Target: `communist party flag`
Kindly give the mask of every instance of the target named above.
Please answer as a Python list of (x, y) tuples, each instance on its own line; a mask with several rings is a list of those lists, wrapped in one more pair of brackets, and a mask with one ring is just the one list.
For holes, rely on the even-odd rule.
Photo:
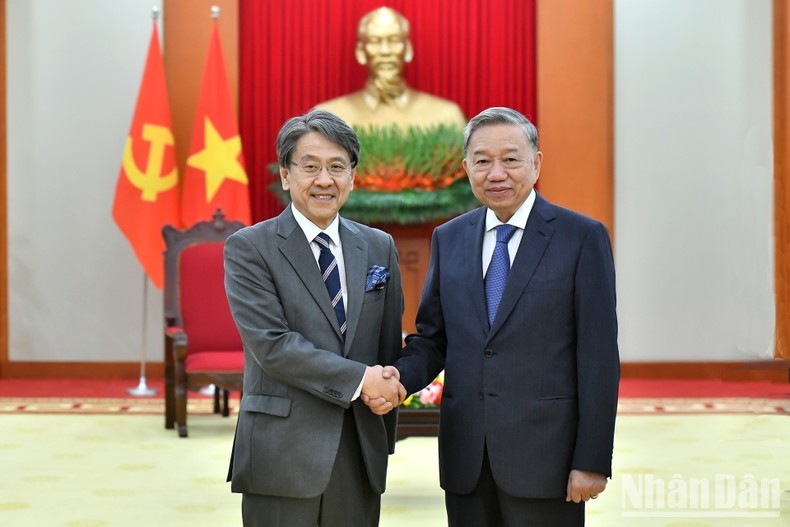
[(227, 220), (237, 220), (249, 225), (251, 220), (248, 180), (243, 158), (241, 141), (219, 36), (218, 24), (215, 19), (194, 123), (189, 157), (187, 159), (182, 192), (182, 218), (184, 226), (190, 226), (199, 221), (210, 220), (218, 208), (222, 209)]
[(154, 24), (144, 71), (130, 131), (126, 141), (121, 168), (116, 188), (112, 215), (117, 225), (127, 238), (146, 273), (157, 288), (163, 288), (164, 272), (163, 253), (165, 246), (161, 232), (163, 225), (170, 224), (180, 228), (178, 176), (164, 69), (156, 23)]

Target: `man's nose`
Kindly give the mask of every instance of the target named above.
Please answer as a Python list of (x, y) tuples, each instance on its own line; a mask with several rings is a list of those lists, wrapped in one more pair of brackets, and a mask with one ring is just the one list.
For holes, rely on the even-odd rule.
[(491, 168), (488, 174), (488, 179), (501, 180), (507, 177), (507, 173), (501, 161), (499, 160), (493, 160)]
[(329, 172), (328, 167), (322, 165), (315, 179), (315, 183), (321, 186), (328, 186), (332, 185), (334, 181)]

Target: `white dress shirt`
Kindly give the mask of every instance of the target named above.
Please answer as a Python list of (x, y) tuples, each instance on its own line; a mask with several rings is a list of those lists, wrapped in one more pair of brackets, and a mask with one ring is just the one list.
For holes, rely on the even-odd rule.
[[(530, 193), (527, 198), (507, 222), (507, 224), (517, 227), (508, 243), (508, 250), (511, 268), (519, 247), (528, 218), (536, 198), (535, 190), (533, 189)], [(491, 209), (487, 209), (486, 214), (486, 218), (485, 231), (482, 248), (482, 266), (484, 279), (491, 261), (496, 243), (496, 227), (503, 224)]]
[[(341, 240), (339, 234), (339, 218), (338, 214), (326, 229), (322, 230), (299, 211), (291, 204), (291, 209), (295, 219), (305, 235), (315, 258), (316, 262), (320, 269), (318, 262), (320, 254), (320, 245), (314, 241), (318, 234), (322, 232), (326, 233), (330, 239), (330, 249), (337, 262), (340, 277), (341, 287), (344, 309), (348, 314), (348, 301), (346, 277)], [(357, 399), (360, 395), (364, 381), (364, 375), (352, 397), (352, 401)]]
[(297, 223), (304, 233), (308, 241), (316, 262), (319, 267), (320, 245), (314, 241), (318, 234), (323, 232), (329, 236), (330, 240), (330, 250), (336, 259), (339, 273), (344, 309), (348, 314), (348, 301), (346, 277), (342, 245), (339, 234), (339, 216), (336, 216), (332, 222), (326, 229), (322, 230), (295, 208), (291, 205), (292, 212)]

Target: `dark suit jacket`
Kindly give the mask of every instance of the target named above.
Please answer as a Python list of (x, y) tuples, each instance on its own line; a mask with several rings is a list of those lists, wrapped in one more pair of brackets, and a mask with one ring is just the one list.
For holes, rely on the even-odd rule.
[(433, 234), (430, 265), (417, 317), (417, 333), (409, 336), (401, 359), (395, 362), (407, 391), (418, 391), (445, 368), (445, 381), (440, 420), (440, 471), (442, 488), (452, 493), (470, 493), (477, 482), (486, 443), (493, 475), (499, 487), (512, 496), (536, 498), (565, 498), (568, 475), (572, 468), (610, 474), (619, 377), (614, 266), (608, 233), (601, 223), (550, 203), (538, 195), (528, 220), (493, 326), (489, 330), (481, 259), (486, 208), (475, 209), (437, 228)]
[[(392, 364), (401, 349), (402, 286), (394, 242), (387, 233), (340, 218), (339, 232), (342, 243), (348, 292), (347, 331), (344, 342), (315, 258), (289, 207), (277, 217), (240, 230), (228, 238), (225, 248), (226, 291), (231, 310), (245, 347), (244, 395), (240, 409), (229, 476), (234, 492), (305, 498), (321, 495), (329, 481), (340, 439), (345, 409), (352, 406), (369, 481), (376, 492), (384, 492), (388, 452), (393, 452), (397, 414), (393, 412), (383, 418), (372, 413), (360, 400), (350, 402), (367, 365)], [(390, 280), (383, 289), (366, 291), (366, 275), (373, 264), (389, 268)]]

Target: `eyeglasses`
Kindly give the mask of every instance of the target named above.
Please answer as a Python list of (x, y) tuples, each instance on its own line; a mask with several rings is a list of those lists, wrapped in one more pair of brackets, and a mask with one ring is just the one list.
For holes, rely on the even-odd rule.
[(304, 176), (315, 177), (319, 175), (324, 168), (325, 168), (330, 175), (334, 177), (341, 177), (346, 176), (350, 173), (352, 168), (348, 165), (338, 162), (333, 162), (326, 166), (309, 161), (302, 164), (291, 162), (292, 165), (297, 167)]

